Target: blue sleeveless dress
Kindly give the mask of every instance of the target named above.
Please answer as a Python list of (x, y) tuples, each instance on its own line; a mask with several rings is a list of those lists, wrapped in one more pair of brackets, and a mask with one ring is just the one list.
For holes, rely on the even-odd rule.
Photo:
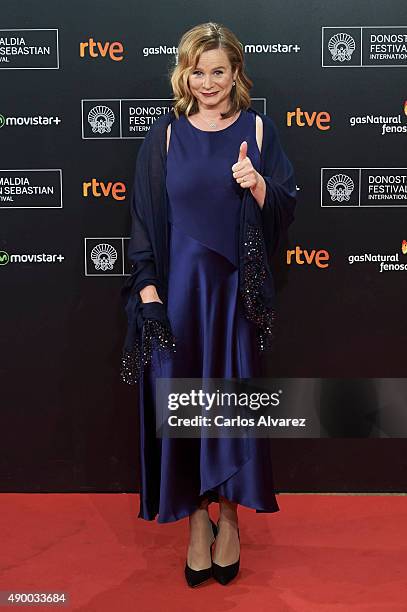
[(239, 292), (238, 271), (240, 210), (244, 190), (233, 177), (231, 166), (238, 160), (240, 143), (245, 139), (248, 144), (247, 153), (255, 168), (259, 170), (260, 154), (256, 141), (255, 114), (242, 110), (237, 119), (225, 128), (211, 132), (198, 129), (183, 115), (172, 123), (170, 143), (167, 159), (166, 183), (169, 207), (169, 264), (167, 313), (177, 342), (177, 352), (165, 359), (156, 351), (140, 385), (140, 422), (141, 442), (140, 517), (151, 521), (158, 514), (158, 522), (170, 522), (185, 517), (196, 509), (204, 496), (216, 502), (219, 495), (260, 512), (277, 512), (279, 508), (274, 491), (269, 439), (241, 438), (160, 439), (155, 436), (154, 408), (156, 377), (203, 378), (249, 378), (262, 376), (262, 362), (257, 351), (254, 325), (245, 318)]

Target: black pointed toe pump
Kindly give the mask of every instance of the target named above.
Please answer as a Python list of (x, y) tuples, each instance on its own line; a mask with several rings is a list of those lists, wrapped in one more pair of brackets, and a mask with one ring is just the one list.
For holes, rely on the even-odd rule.
[[(189, 586), (192, 587), (198, 586), (207, 580), (212, 577), (212, 547), (215, 541), (215, 539), (210, 546), (211, 562), (211, 567), (200, 570), (195, 570), (189, 567), (187, 561), (185, 564), (185, 569), (184, 571), (186, 580)], [(218, 527), (210, 518), (214, 538), (216, 538)]]
[[(219, 583), (223, 585), (227, 585), (232, 579), (236, 577), (239, 571), (240, 565), (240, 553), (237, 561), (231, 564), (225, 566), (221, 566), (212, 561), (212, 572), (213, 576)], [(240, 533), (238, 528), (237, 530), (238, 534), (239, 541), (240, 543)], [(218, 530), (218, 524), (217, 527)]]

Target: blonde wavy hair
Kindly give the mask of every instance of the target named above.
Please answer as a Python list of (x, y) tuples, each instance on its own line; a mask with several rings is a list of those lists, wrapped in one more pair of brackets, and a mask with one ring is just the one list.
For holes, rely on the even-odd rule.
[(177, 120), (182, 113), (188, 116), (197, 113), (199, 109), (196, 99), (191, 92), (188, 83), (188, 77), (196, 67), (203, 52), (214, 49), (223, 49), (228, 56), (233, 73), (237, 67), (236, 83), (231, 92), (231, 104), (229, 110), (221, 115), (223, 119), (230, 117), (242, 109), (246, 110), (251, 104), (251, 99), (249, 93), (253, 83), (245, 73), (244, 66), (243, 46), (233, 32), (221, 24), (212, 22), (207, 22), (195, 26), (183, 34), (178, 44), (178, 64), (170, 69), (169, 76), (173, 92), (173, 107)]

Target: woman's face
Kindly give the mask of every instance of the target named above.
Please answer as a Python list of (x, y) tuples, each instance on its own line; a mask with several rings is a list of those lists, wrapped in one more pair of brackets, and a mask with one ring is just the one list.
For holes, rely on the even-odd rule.
[[(213, 49), (202, 53), (199, 59), (196, 67), (189, 76), (189, 86), (193, 95), (197, 100), (200, 108), (227, 110), (229, 103), (230, 93), (233, 86), (233, 81), (236, 77), (237, 71), (233, 74), (231, 65), (226, 52), (222, 49)], [(209, 93), (213, 93), (213, 95), (204, 95)]]

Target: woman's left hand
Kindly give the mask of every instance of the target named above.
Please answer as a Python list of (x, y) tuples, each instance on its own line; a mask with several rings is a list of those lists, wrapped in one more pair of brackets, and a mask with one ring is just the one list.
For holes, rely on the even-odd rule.
[(232, 166), (233, 177), (241, 187), (250, 189), (257, 202), (262, 206), (264, 202), (265, 184), (263, 177), (254, 168), (250, 159), (247, 155), (247, 150), (248, 146), (246, 141), (243, 141), (240, 146), (238, 161)]

